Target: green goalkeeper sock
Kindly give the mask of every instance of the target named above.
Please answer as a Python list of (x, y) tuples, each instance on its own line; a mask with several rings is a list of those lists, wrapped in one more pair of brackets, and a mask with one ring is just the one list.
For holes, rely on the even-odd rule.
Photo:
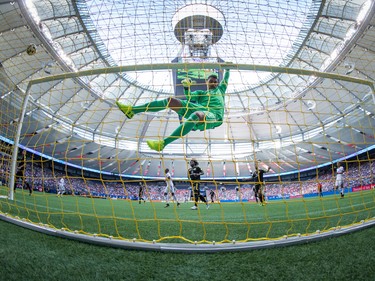
[(132, 106), (132, 110), (134, 113), (135, 114), (143, 112), (157, 112), (166, 109), (168, 105), (168, 99), (163, 99), (165, 100), (158, 100), (147, 103), (143, 105), (136, 106)]
[(195, 124), (199, 122), (199, 118), (194, 112), (184, 123), (180, 124), (180, 126), (168, 137), (164, 139), (164, 146), (165, 146), (187, 134), (188, 133), (194, 128)]

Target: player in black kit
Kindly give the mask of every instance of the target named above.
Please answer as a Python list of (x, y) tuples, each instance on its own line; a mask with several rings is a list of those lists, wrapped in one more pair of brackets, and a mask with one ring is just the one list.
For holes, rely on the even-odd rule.
[(263, 206), (265, 205), (264, 186), (264, 173), (266, 173), (270, 171), (270, 167), (269, 166), (267, 170), (259, 169), (257, 163), (255, 166), (255, 170), (252, 176), (253, 180), (255, 183), (255, 192), (260, 201), (260, 205)]
[(200, 167), (199, 168), (199, 164), (196, 159), (192, 159), (191, 161), (190, 159), (190, 166), (191, 166), (188, 171), (188, 176), (191, 182), (192, 186), (192, 190), (194, 197), (194, 206), (190, 208), (193, 210), (197, 210), (198, 208), (198, 204), (197, 204), (199, 199), (206, 204), (206, 208), (209, 209), (209, 205), (204, 196), (200, 194), (200, 178), (204, 173)]
[(210, 191), (211, 203), (214, 203), (215, 199), (215, 192), (211, 189)]

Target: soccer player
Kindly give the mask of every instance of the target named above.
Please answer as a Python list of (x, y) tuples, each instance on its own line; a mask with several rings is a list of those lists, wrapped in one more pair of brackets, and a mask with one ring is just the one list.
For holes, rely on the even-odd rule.
[(143, 196), (144, 196), (145, 188), (145, 186), (141, 183), (143, 182), (139, 182), (139, 186), (138, 199), (140, 205), (142, 200), (145, 202), (143, 203), (146, 203), (146, 201)]
[(223, 122), (225, 102), (225, 93), (227, 88), (229, 77), (229, 68), (225, 72), (223, 80), (219, 83), (217, 74), (212, 74), (208, 76), (206, 81), (207, 87), (207, 91), (199, 90), (191, 92), (190, 89), (192, 82), (189, 78), (183, 80), (182, 84), (184, 88), (184, 93), (187, 99), (183, 100), (172, 97), (166, 99), (153, 101), (142, 105), (134, 106), (121, 104), (118, 100), (116, 103), (120, 110), (130, 119), (136, 114), (144, 112), (157, 112), (169, 108), (176, 112), (181, 119), (186, 118), (172, 134), (162, 140), (147, 140), (147, 144), (152, 150), (161, 151), (169, 144), (187, 134), (192, 130), (198, 130), (202, 131), (220, 126)]
[(317, 189), (319, 197), (323, 197), (322, 186), (322, 184), (318, 181), (317, 185)]
[(345, 171), (345, 168), (342, 166), (340, 162), (337, 163), (336, 176), (335, 189), (337, 190), (340, 186), (340, 190), (341, 198), (344, 198), (344, 190), (343, 175)]
[(26, 150), (23, 150), (20, 157), (19, 158), (17, 168), (16, 177), (14, 183), (14, 194), (16, 191), (17, 183), (22, 185), (22, 189), (25, 185), (28, 190), (29, 190), (29, 194), (31, 197), (32, 193), (32, 188), (29, 183), (25, 180), (26, 164)]
[(227, 200), (227, 196), (226, 189), (225, 185), (222, 183), (221, 182), (221, 186), (220, 190), (222, 194), (224, 200)]
[(164, 196), (166, 201), (166, 205), (165, 208), (169, 207), (170, 206), (169, 201), (169, 193), (177, 203), (177, 207), (181, 206), (180, 205), (175, 195), (175, 187), (170, 173), (168, 168), (166, 169), (165, 170), (165, 180), (167, 185), (166, 186), (164, 192)]
[(214, 203), (215, 199), (215, 193), (211, 188), (210, 193), (211, 203)]
[(259, 169), (258, 164), (255, 165), (255, 170), (252, 176), (253, 180), (255, 183), (255, 192), (256, 192), (260, 202), (260, 205), (263, 206), (267, 203), (265, 203), (264, 188), (264, 173), (266, 173), (270, 171), (270, 167), (269, 166), (267, 170)]
[(59, 182), (58, 184), (58, 188), (57, 197), (62, 197), (62, 196), (65, 192), (65, 181), (63, 177), (62, 177)]
[(241, 202), (241, 195), (240, 188), (238, 187), (235, 188), (236, 194), (236, 201)]
[(190, 193), (191, 195), (191, 190), (189, 190), (185, 192), (184, 195), (184, 203), (186, 203), (190, 200), (191, 196)]
[(190, 208), (193, 210), (197, 210), (198, 208), (198, 204), (197, 204), (199, 199), (206, 204), (206, 208), (209, 209), (209, 205), (205, 198), (200, 192), (200, 178), (204, 173), (200, 167), (198, 161), (194, 159), (190, 160), (190, 167), (188, 171), (188, 178), (190, 179), (192, 186), (192, 190), (194, 198), (194, 206)]

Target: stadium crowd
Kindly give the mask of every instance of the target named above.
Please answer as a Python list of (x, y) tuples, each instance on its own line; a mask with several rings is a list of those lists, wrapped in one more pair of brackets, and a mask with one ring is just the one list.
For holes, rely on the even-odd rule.
[[(55, 171), (44, 167), (37, 162), (28, 161), (26, 166), (25, 175), (25, 179), (32, 187), (34, 191), (53, 193), (57, 193), (58, 182), (63, 176), (65, 179), (65, 194), (94, 197), (138, 200), (139, 190), (140, 183), (146, 186), (144, 197), (148, 200), (163, 200), (163, 192), (165, 185), (165, 181), (144, 181), (134, 180), (130, 181), (114, 180), (89, 179), (84, 177), (68, 176), (60, 171)], [(301, 196), (307, 194), (313, 194), (318, 192), (317, 189), (318, 182), (322, 183), (322, 192), (333, 190), (335, 179), (334, 171), (330, 170), (306, 181), (280, 182), (276, 182), (272, 181), (272, 177), (266, 178), (266, 197), (272, 196), (280, 198)], [(240, 200), (246, 201), (250, 201), (254, 200), (254, 193), (253, 188), (254, 184), (249, 175), (249, 181), (238, 183), (207, 181), (202, 182), (201, 187), (202, 192), (210, 200), (209, 194), (212, 189), (215, 192), (216, 200), (238, 200), (238, 195), (236, 192), (236, 186), (240, 192)], [(345, 174), (345, 188), (348, 188), (367, 185), (375, 183), (375, 166), (374, 162), (358, 162), (349, 165), (348, 169)], [(177, 181), (175, 185), (177, 189), (176, 196), (179, 201), (183, 202), (190, 198), (189, 194), (191, 190), (189, 182)], [(9, 177), (9, 167), (10, 159), (3, 157), (0, 162), (1, 182), (5, 186)], [(18, 183), (17, 187), (22, 189), (22, 183)]]

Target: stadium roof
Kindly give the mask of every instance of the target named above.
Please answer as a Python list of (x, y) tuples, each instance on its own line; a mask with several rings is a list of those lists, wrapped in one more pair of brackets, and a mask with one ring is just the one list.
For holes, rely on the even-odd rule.
[[(7, 140), (14, 140), (15, 129), (29, 81), (60, 74), (122, 66), (148, 65), (150, 70), (113, 73), (97, 73), (83, 77), (48, 81), (32, 88), (21, 136), (20, 143), (38, 153), (85, 168), (134, 176), (159, 176), (161, 167), (174, 167), (175, 177), (186, 177), (186, 160), (194, 156), (211, 169), (210, 178), (246, 177), (257, 160), (269, 165), (274, 173), (288, 173), (330, 163), (368, 149), (374, 145), (375, 111), (374, 94), (368, 85), (339, 78), (343, 76), (373, 82), (375, 78), (375, 3), (368, 0), (296, 1), (215, 1), (98, 1), (70, 1), (52, 0), (22, 1), (0, 1), (0, 52), (1, 66), (0, 79), (1, 99), (2, 119), (1, 136)], [(113, 99), (119, 99), (125, 103), (138, 104), (174, 95), (173, 73), (171, 69), (152, 70), (152, 66), (171, 63), (178, 56), (186, 57), (186, 48), (176, 36), (175, 27), (182, 18), (198, 14), (214, 18), (220, 25), (222, 33), (210, 50), (210, 57), (234, 63), (226, 98), (226, 114), (223, 126), (204, 132), (196, 131), (166, 147), (162, 153), (150, 150), (144, 141), (168, 135), (175, 129), (179, 121), (175, 113), (168, 111), (139, 114), (129, 121), (113, 104)], [(253, 71), (234, 66), (241, 65), (283, 68), (283, 71)], [(31, 57), (24, 51), (30, 43), (37, 45), (37, 53)], [(334, 74), (327, 78), (308, 74), (313, 72)], [(287, 69), (299, 69), (307, 72), (299, 74), (288, 73)], [(100, 101), (99, 96), (105, 96), (105, 102)]]

